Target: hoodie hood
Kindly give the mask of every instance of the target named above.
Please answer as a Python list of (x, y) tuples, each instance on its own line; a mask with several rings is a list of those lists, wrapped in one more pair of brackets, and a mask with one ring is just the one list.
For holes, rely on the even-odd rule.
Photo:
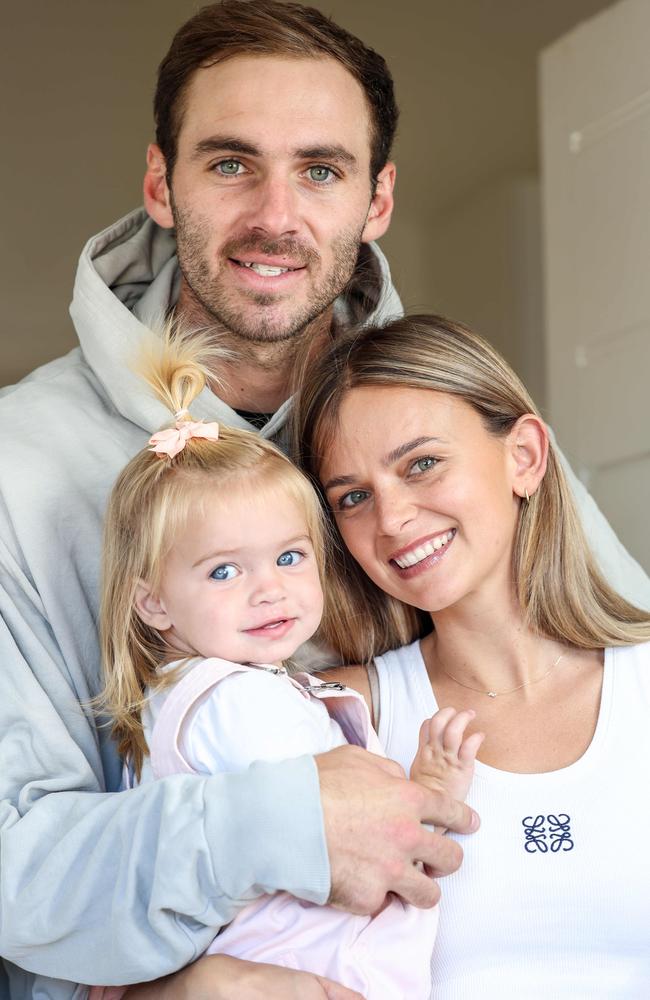
[[(131, 368), (150, 330), (160, 329), (170, 308), (179, 296), (180, 278), (173, 231), (163, 229), (151, 220), (144, 209), (137, 209), (89, 240), (80, 257), (70, 311), (85, 359), (116, 409), (127, 419), (150, 433), (169, 422), (169, 411), (150, 394)], [(364, 319), (364, 324), (384, 322), (402, 313), (401, 303), (392, 285), (388, 263), (376, 244), (368, 246), (379, 281), (380, 288), (377, 303)], [(251, 429), (250, 424), (208, 389), (204, 389), (191, 409), (197, 418), (222, 421), (230, 426)], [(274, 437), (285, 423), (291, 400), (286, 400), (260, 433), (265, 437)], [(349, 311), (343, 298), (335, 302), (335, 313), (344, 323)]]

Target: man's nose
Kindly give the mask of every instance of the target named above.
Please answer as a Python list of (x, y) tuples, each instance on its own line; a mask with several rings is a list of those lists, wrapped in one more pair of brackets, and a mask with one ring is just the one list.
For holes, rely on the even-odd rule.
[(298, 194), (293, 187), (288, 177), (274, 174), (269, 174), (260, 179), (256, 187), (255, 196), (252, 202), (248, 221), (251, 231), (256, 231), (272, 239), (295, 234), (298, 230)]

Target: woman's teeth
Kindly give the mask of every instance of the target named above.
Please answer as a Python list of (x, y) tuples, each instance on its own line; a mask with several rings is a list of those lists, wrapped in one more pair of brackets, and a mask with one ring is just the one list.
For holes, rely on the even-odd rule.
[(397, 564), (399, 568), (404, 569), (415, 565), (424, 559), (434, 554), (442, 548), (454, 537), (455, 531), (451, 529), (448, 533), (442, 534), (393, 560)]

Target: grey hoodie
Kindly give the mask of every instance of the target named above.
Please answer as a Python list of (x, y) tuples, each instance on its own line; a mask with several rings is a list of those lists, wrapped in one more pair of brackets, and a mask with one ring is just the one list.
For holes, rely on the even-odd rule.
[[(106, 727), (99, 727), (87, 702), (100, 690), (97, 626), (101, 530), (106, 497), (120, 468), (170, 416), (129, 369), (149, 322), (160, 318), (175, 300), (179, 282), (173, 238), (140, 209), (89, 241), (81, 255), (71, 311), (81, 346), (0, 394), (0, 953), (4, 959), (4, 983), (0, 971), (0, 997), (81, 998), (86, 992), (67, 981), (118, 985), (158, 977), (193, 960), (245, 902), (266, 891), (281, 889), (322, 904), (329, 894), (329, 871), (315, 764), (309, 756), (278, 765), (258, 764), (245, 774), (201, 778), (180, 776), (119, 794), (120, 765)], [(206, 390), (193, 407), (194, 415), (248, 428), (246, 421)], [(374, 250), (385, 288), (376, 320), (401, 311), (382, 254)], [(276, 436), (286, 420), (286, 403), (263, 430), (265, 436)]]
[[(138, 210), (89, 241), (80, 260), (71, 312), (81, 347), (35, 372), (0, 397), (0, 953), (4, 958), (3, 998), (82, 998), (86, 991), (70, 982), (123, 984), (159, 977), (195, 959), (244, 903), (262, 892), (280, 889), (322, 904), (329, 893), (329, 871), (314, 762), (307, 757), (277, 765), (259, 764), (243, 775), (179, 776), (118, 794), (120, 766), (106, 728), (99, 727), (87, 703), (101, 687), (97, 639), (98, 581), (102, 519), (107, 495), (120, 468), (170, 416), (129, 369), (148, 324), (160, 318), (177, 296), (179, 278), (173, 239)], [(650, 581), (622, 548), (582, 486), (571, 476), (587, 531), (610, 582), (637, 603), (650, 607)], [(192, 407), (196, 416), (246, 427), (247, 422), (207, 390)], [(384, 257), (374, 248), (384, 287), (379, 306), (367, 319), (384, 320), (401, 311)], [(265, 437), (281, 432), (289, 406), (285, 403), (263, 430)]]

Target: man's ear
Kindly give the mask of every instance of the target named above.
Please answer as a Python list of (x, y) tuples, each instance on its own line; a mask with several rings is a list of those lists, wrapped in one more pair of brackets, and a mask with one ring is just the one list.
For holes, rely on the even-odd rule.
[(151, 589), (148, 583), (143, 580), (139, 580), (136, 587), (134, 603), (137, 614), (144, 623), (160, 632), (168, 630), (173, 625), (166, 611), (163, 603), (160, 599)]
[(508, 436), (508, 444), (511, 460), (513, 493), (522, 498), (534, 495), (545, 473), (548, 459), (549, 438), (547, 429), (543, 420), (534, 414), (524, 414), (515, 423)]
[(166, 162), (161, 150), (156, 144), (152, 143), (147, 148), (147, 168), (143, 182), (144, 205), (150, 217), (162, 228), (173, 228), (174, 222), (171, 207), (171, 198), (167, 178)]
[(389, 161), (379, 173), (373, 198), (369, 210), (365, 226), (361, 238), (362, 242), (367, 243), (380, 238), (388, 229), (392, 214), (394, 202), (393, 193), (396, 176), (396, 169), (395, 164)]

